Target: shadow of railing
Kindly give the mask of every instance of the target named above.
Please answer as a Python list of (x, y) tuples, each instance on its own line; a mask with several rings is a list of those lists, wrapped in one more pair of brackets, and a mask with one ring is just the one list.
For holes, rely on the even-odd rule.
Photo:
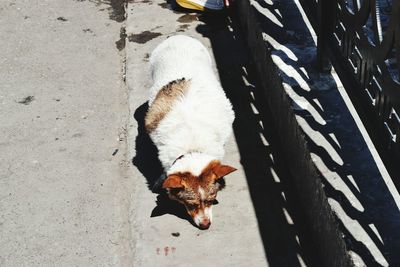
[(400, 249), (400, 213), (393, 194), (382, 176), (370, 151), (363, 137), (338, 90), (335, 78), (331, 73), (320, 75), (315, 67), (316, 48), (310, 31), (295, 0), (269, 1), (265, 2), (260, 0), (253, 3), (258, 19), (273, 50), (272, 54), (275, 62), (279, 64), (281, 76), (288, 94), (292, 100), (297, 120), (305, 133), (309, 148), (320, 172), (325, 187), (325, 191), (334, 209), (337, 213), (341, 231), (344, 233), (347, 247), (353, 254), (353, 258), (369, 266), (387, 265), (396, 266), (400, 264), (400, 258), (397, 253)]
[(258, 91), (244, 40), (241, 36), (234, 14), (230, 13), (202, 15), (199, 19), (205, 23), (198, 26), (196, 31), (210, 39), (221, 83), (233, 105), (236, 116), (233, 126), (234, 134), (240, 155), (242, 164), (246, 177), (266, 255), (269, 266), (320, 266), (319, 261), (315, 255), (313, 246), (298, 208), (296, 197), (288, 183), (287, 175), (284, 166), (280, 166), (279, 149), (273, 145), (275, 136), (272, 123), (265, 114), (267, 110), (265, 104), (259, 101)]

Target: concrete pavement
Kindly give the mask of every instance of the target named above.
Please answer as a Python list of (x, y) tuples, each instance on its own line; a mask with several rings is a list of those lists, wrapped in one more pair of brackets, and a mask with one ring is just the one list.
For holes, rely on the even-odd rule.
[[(128, 42), (126, 46), (127, 60), (127, 81), (131, 114), (128, 130), (129, 151), (134, 167), (131, 174), (135, 177), (133, 220), (132, 228), (136, 233), (133, 240), (134, 266), (298, 266), (311, 265), (310, 252), (296, 223), (286, 199), (279, 173), (271, 158), (267, 137), (260, 133), (260, 123), (255, 104), (248, 100), (254, 87), (248, 74), (249, 62), (244, 43), (236, 27), (225, 14), (205, 15), (172, 11), (170, 5), (163, 1), (149, 1), (136, 1), (128, 4), (126, 33)], [(174, 34), (185, 34), (199, 39), (214, 54), (216, 71), (219, 73), (222, 84), (233, 104), (236, 114), (234, 133), (226, 148), (225, 162), (238, 168), (238, 171), (226, 177), (226, 188), (220, 192), (218, 198), (219, 204), (213, 208), (213, 222), (209, 230), (203, 231), (196, 228), (188, 221), (184, 210), (161, 195), (154, 194), (149, 189), (161, 173), (155, 149), (144, 130), (143, 119), (147, 106), (147, 91), (151, 84), (148, 68), (148, 57), (153, 48), (164, 39)]]
[(23, 1), (4, 0), (0, 4), (0, 203), (0, 266), (129, 266), (131, 254), (129, 244), (131, 237), (129, 224), (130, 186), (127, 178), (125, 126), (128, 114), (125, 86), (123, 80), (123, 56), (114, 43), (120, 38), (121, 14), (117, 8), (102, 1), (27, 0)]
[[(148, 184), (152, 184), (152, 180), (160, 175), (151, 171), (159, 167), (155, 151), (149, 142), (145, 143), (146, 135), (140, 126), (146, 107), (148, 89), (151, 85), (147, 61), (148, 55), (157, 44), (172, 34), (183, 33), (197, 38), (210, 48), (210, 41), (196, 31), (196, 27), (201, 24), (196, 14), (173, 13), (163, 1), (156, 1), (149, 3), (144, 1), (128, 4), (127, 30), (128, 40), (127, 47), (127, 83), (129, 91), (129, 100), (131, 112), (136, 117), (131, 120), (129, 130), (130, 152), (136, 166), (133, 170), (137, 185), (133, 195), (135, 204), (133, 229), (138, 233), (133, 240), (134, 260), (134, 266), (209, 266), (217, 263), (222, 266), (241, 266), (248, 262), (253, 266), (263, 266), (267, 265), (255, 215), (242, 169), (227, 178), (227, 186), (219, 195), (218, 199), (220, 203), (214, 207), (213, 214), (214, 220), (209, 230), (202, 231), (194, 227), (186, 218), (185, 213), (169, 203), (167, 199), (159, 198), (159, 209), (156, 204), (157, 196), (148, 189)], [(227, 148), (226, 162), (234, 166), (240, 167), (238, 150), (232, 137)], [(167, 208), (162, 207), (166, 201)]]
[[(302, 220), (284, 167), (274, 152), (274, 130), (260, 118), (264, 107), (254, 96), (257, 89), (246, 47), (233, 14), (204, 15), (173, 11), (169, 3), (161, 0), (151, 1), (143, 0), (127, 1), (124, 11), (124, 1), (80, 0), (73, 1), (5, 0), (0, 3), (0, 37), (0, 80), (0, 266), (295, 266), (321, 266)], [(166, 199), (164, 195), (151, 192), (150, 188), (161, 172), (155, 149), (143, 128), (143, 118), (146, 111), (147, 91), (151, 84), (148, 69), (148, 55), (158, 43), (174, 34), (186, 34), (197, 38), (212, 51), (216, 71), (236, 113), (232, 137), (227, 146), (225, 162), (239, 169), (226, 178), (226, 187), (218, 196), (219, 203), (214, 208), (214, 220), (209, 230), (199, 230), (190, 223), (182, 207)], [(287, 91), (293, 99), (298, 121), (312, 142), (313, 157), (326, 179), (327, 193), (346, 233), (346, 240), (357, 263), (371, 262), (385, 265), (391, 259), (396, 240), (390, 239), (392, 228), (397, 225), (398, 212), (392, 212), (388, 224), (380, 218), (376, 207), (395, 210), (400, 197), (392, 189), (380, 162), (375, 166), (369, 139), (357, 131), (358, 127), (344, 107), (350, 103), (342, 103), (338, 92), (330, 87), (318, 92), (312, 90), (299, 97), (300, 88), (309, 86), (305, 83), (296, 84), (297, 74), (306, 71), (312, 74), (312, 67), (307, 64), (293, 71), (294, 79), (287, 79)], [(266, 39), (275, 46), (274, 60), (284, 70), (286, 57), (309, 58), (293, 47), (274, 42), (287, 35), (298, 42), (293, 25), (287, 24), (288, 33), (266, 31)], [(295, 21), (282, 19), (289, 15), (282, 6), (267, 3), (262, 5), (253, 4), (264, 20), (267, 15), (272, 25)], [(375, 195), (380, 206), (374, 206), (373, 192), (368, 184), (376, 181), (382, 193)], [(362, 148), (355, 155), (351, 147), (353, 132)], [(333, 122), (345, 122), (336, 133), (329, 127)], [(321, 88), (329, 83), (313, 78), (314, 86)], [(307, 125), (320, 123), (320, 131), (314, 131)], [(369, 162), (356, 169), (349, 166), (362, 162)], [(282, 14), (280, 20), (270, 14)], [(332, 94), (336, 100), (329, 104)], [(365, 179), (366, 169), (370, 175)], [(351, 134), (345, 134), (351, 128)]]
[[(0, 171), (0, 266), (208, 266), (216, 264), (223, 266), (309, 265), (313, 260), (304, 235), (296, 224), (279, 176), (280, 172), (274, 165), (267, 138), (259, 132), (260, 123), (255, 105), (247, 101), (253, 87), (251, 79), (246, 73), (249, 64), (240, 35), (233, 34), (229, 19), (174, 12), (166, 2), (130, 2), (127, 8), (128, 20), (124, 22), (124, 13), (120, 2), (84, 1), (5, 1), (0, 4), (0, 31), (2, 35), (0, 57), (1, 166)], [(141, 125), (146, 106), (147, 89), (150, 85), (147, 57), (158, 42), (175, 33), (183, 33), (196, 37), (216, 54), (216, 69), (237, 113), (233, 136), (226, 149), (226, 162), (237, 167), (238, 171), (227, 178), (227, 187), (218, 195), (219, 204), (214, 207), (214, 223), (208, 231), (200, 231), (190, 223), (181, 208), (149, 190), (148, 186), (160, 173), (155, 151)], [(125, 85), (125, 59), (127, 85)]]

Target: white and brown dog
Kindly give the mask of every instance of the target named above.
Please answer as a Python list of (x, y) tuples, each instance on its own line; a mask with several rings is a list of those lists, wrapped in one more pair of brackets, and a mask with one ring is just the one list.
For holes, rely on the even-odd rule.
[(212, 61), (207, 49), (198, 40), (182, 35), (176, 35), (165, 40), (155, 48), (150, 57), (151, 72), (153, 80), (153, 85), (150, 90), (149, 108), (145, 118), (145, 126), (152, 140), (157, 147), (159, 158), (166, 174), (166, 178), (161, 185), (167, 190), (170, 198), (184, 204), (195, 224), (202, 229), (206, 229), (210, 226), (212, 218), (212, 205), (216, 198), (218, 191), (223, 188), (219, 182), (222, 177), (236, 170), (236, 169), (220, 162), (224, 155), (224, 146), (231, 134), (234, 115), (231, 103), (227, 98), (212, 68)]

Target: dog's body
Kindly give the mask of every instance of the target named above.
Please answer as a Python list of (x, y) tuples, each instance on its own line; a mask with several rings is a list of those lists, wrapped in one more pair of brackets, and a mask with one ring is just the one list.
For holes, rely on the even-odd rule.
[[(153, 85), (150, 90), (149, 107), (145, 120), (145, 126), (152, 140), (158, 148), (159, 157), (167, 176), (162, 186), (168, 189), (170, 197), (184, 204), (197, 225), (207, 229), (211, 221), (211, 211), (210, 196), (216, 197), (216, 192), (220, 189), (217, 180), (236, 169), (219, 163), (224, 155), (224, 146), (231, 134), (234, 115), (231, 104), (227, 98), (213, 70), (211, 58), (206, 48), (198, 41), (189, 37), (178, 35), (169, 38), (156, 47), (150, 58), (151, 70)], [(197, 204), (196, 213), (191, 212), (190, 203), (192, 199), (192, 206)]]

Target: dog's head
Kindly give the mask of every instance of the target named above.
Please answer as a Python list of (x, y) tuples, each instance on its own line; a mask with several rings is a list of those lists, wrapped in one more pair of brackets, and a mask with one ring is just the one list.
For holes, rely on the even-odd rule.
[(200, 171), (183, 171), (173, 172), (169, 174), (163, 183), (163, 188), (167, 189), (170, 198), (179, 202), (185, 206), (188, 213), (191, 217), (194, 223), (201, 229), (208, 229), (212, 220), (212, 204), (216, 201), (217, 193), (220, 190), (225, 186), (222, 180), (224, 176), (236, 170), (235, 168), (227, 165), (222, 165), (218, 160), (212, 160)]

